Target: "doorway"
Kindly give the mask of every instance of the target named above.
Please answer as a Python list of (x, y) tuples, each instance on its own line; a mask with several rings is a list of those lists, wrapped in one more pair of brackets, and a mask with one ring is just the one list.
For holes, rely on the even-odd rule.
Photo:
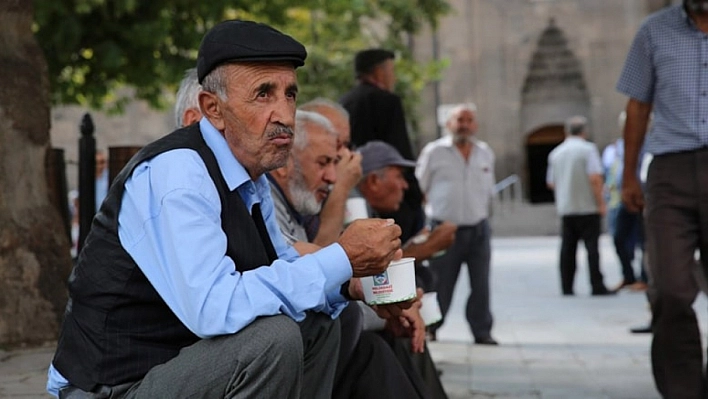
[(528, 181), (526, 186), (529, 187), (528, 197), (531, 203), (550, 203), (554, 202), (554, 196), (553, 191), (547, 188), (546, 181), (547, 161), (549, 153), (559, 144), (563, 141), (565, 137), (563, 125), (549, 125), (538, 128), (526, 136), (526, 149), (527, 171)]

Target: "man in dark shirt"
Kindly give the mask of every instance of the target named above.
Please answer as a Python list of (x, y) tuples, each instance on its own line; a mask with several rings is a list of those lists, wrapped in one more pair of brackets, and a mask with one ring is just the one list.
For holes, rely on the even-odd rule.
[[(394, 68), (394, 52), (382, 49), (369, 49), (357, 53), (355, 57), (355, 71), (358, 84), (343, 96), (340, 101), (350, 114), (352, 144), (359, 146), (373, 140), (379, 140), (389, 143), (406, 159), (415, 161), (407, 129), (401, 98), (393, 92), (396, 79)], [(404, 242), (413, 236), (423, 227), (425, 218), (422, 206), (422, 194), (412, 170), (407, 170), (405, 176), (409, 187), (399, 210), (383, 216), (393, 218), (402, 230), (402, 241)]]

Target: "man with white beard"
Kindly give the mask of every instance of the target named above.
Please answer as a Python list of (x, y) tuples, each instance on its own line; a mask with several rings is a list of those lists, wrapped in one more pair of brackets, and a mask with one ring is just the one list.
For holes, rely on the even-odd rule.
[(319, 213), (323, 204), (336, 180), (337, 135), (329, 121), (324, 117), (316, 113), (306, 111), (296, 110), (296, 132), (292, 151), (286, 165), (270, 172), (268, 177), (271, 184), (271, 192), (274, 199), (278, 223), (287, 242), (297, 247), (308, 242), (306, 232), (301, 217), (307, 215), (314, 215)]

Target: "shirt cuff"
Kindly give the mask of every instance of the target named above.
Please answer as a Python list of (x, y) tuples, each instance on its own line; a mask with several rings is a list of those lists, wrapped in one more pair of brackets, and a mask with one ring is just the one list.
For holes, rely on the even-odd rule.
[(326, 280), (326, 284), (325, 289), (327, 302), (331, 304), (342, 302), (347, 302), (347, 300), (340, 292), (342, 284), (350, 280), (352, 276), (352, 269), (348, 258), (344, 250), (338, 243), (334, 243), (317, 251), (312, 254), (317, 260), (322, 267), (322, 271)]

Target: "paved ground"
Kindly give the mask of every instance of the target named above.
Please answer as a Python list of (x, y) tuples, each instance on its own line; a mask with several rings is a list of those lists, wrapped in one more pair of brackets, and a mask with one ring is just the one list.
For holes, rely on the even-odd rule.
[[(443, 382), (451, 399), (473, 398), (478, 399), (658, 399), (651, 376), (648, 350), (651, 336), (628, 334), (628, 327), (646, 322), (648, 314), (643, 294), (626, 292), (610, 297), (590, 297), (583, 250), (579, 251), (580, 266), (575, 287), (577, 295), (573, 297), (560, 297), (557, 268), (558, 239), (554, 237), (532, 237), (528, 238), (501, 238), (493, 240), (493, 311), (496, 317), (494, 335), (502, 344), (499, 348), (471, 345), (471, 336), (462, 314), (467, 292), (466, 273), (461, 276), (447, 323), (439, 330), (438, 341), (430, 344), (432, 354), (443, 371)], [(46, 368), (54, 349), (49, 347), (7, 352), (0, 351), (0, 398), (49, 398), (44, 392)], [(606, 284), (613, 287), (620, 279), (619, 268), (608, 237), (603, 237), (600, 245)], [(703, 329), (706, 325), (706, 301), (702, 296), (696, 305)]]

